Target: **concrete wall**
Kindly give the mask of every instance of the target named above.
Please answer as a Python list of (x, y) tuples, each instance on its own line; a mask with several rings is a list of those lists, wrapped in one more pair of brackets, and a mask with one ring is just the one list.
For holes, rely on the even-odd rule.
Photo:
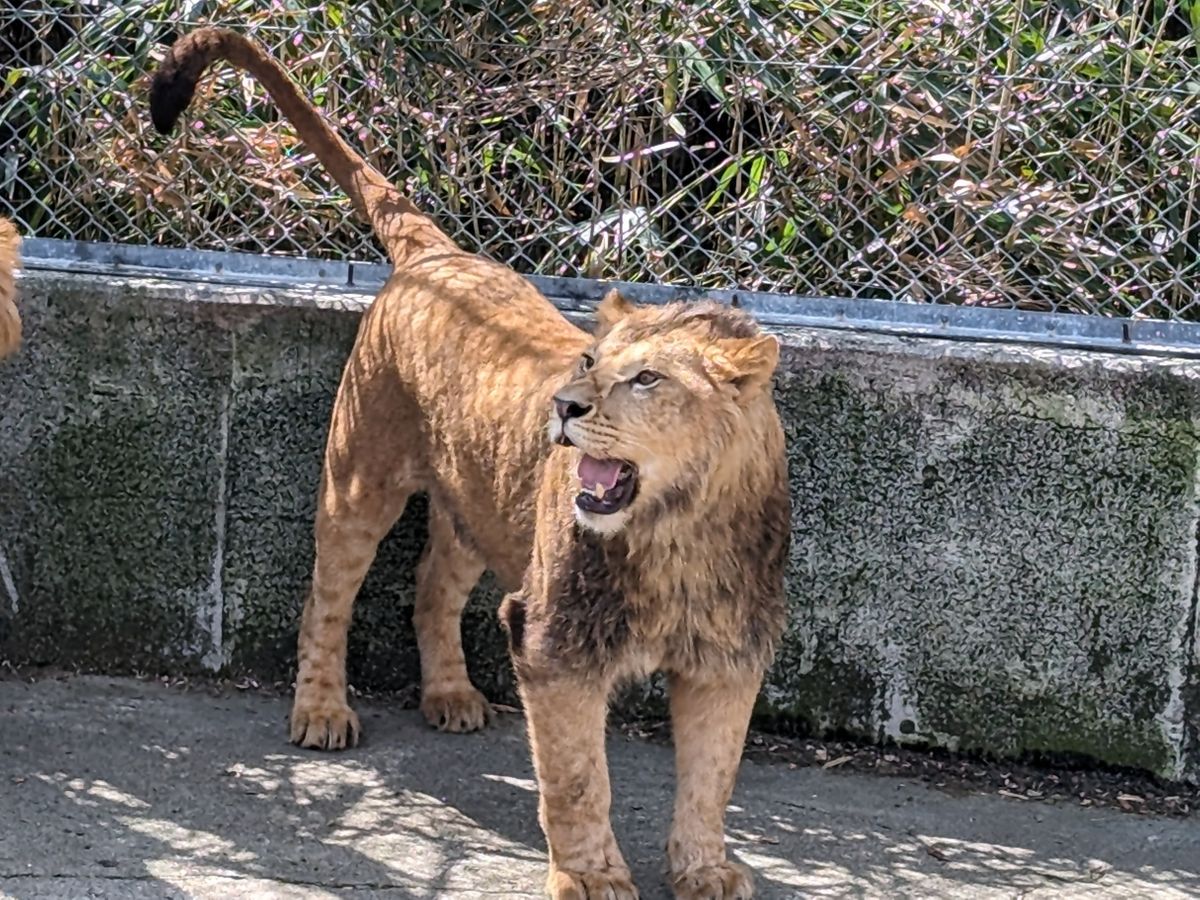
[[(1066, 751), (1177, 777), (1200, 778), (1200, 690), (1196, 622), (1200, 366), (1181, 361), (799, 330), (787, 332), (778, 395), (789, 433), (796, 535), (790, 575), (791, 625), (762, 702), (763, 713), (792, 717), (816, 729), (995, 752)], [(340, 371), (354, 336), (364, 296), (31, 273), (21, 283), (29, 342), (19, 356), (0, 364), (0, 656), (19, 663), (48, 663), (112, 671), (216, 671), (287, 679), (292, 668), (297, 617), (311, 562), (311, 519), (326, 424)], [(413, 568), (422, 538), (423, 507), (416, 502), (382, 550), (357, 606), (350, 653), (351, 680), (362, 687), (393, 688), (415, 684), (417, 669), (410, 614)], [(499, 596), (485, 584), (470, 609), (466, 629), (474, 675), (493, 697), (511, 694), (511, 677), (493, 610)]]

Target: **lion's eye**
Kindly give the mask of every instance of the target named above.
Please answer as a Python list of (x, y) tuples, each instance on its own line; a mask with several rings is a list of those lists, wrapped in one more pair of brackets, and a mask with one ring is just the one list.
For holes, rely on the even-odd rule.
[(588, 353), (584, 353), (581, 358), (579, 365), (579, 369), (581, 372), (585, 372), (591, 369), (595, 364), (595, 358)]
[(662, 379), (661, 375), (651, 370), (643, 370), (634, 377), (633, 383), (642, 387), (650, 387), (657, 383)]

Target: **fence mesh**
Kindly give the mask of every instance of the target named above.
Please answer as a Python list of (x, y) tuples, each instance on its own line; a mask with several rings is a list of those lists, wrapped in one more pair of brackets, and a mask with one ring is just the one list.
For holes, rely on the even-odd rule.
[(614, 0), (608, 3), (573, 0), (275, 0), (122, 1), (9, 0), (0, 11), (0, 198), (31, 235), (380, 260), (379, 247), (256, 84), (223, 65), (204, 81), (180, 135), (163, 139), (149, 127), (145, 106), (147, 76), (169, 42), (197, 23), (218, 23), (245, 30), (266, 44), (340, 130), (466, 247), (509, 263), (519, 271), (812, 294), (1199, 319), (1195, 290), (1200, 244), (1200, 1), (962, 0)]

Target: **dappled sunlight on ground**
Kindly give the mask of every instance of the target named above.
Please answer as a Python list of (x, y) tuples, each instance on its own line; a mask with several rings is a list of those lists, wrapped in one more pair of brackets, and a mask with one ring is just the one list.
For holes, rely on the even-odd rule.
[[(329, 755), (291, 749), (284, 739), (285, 701), (250, 693), (220, 698), (131, 681), (75, 679), (38, 685), (0, 684), (0, 898), (107, 896), (123, 898), (244, 896), (326, 898), (362, 892), (381, 897), (540, 897), (546, 860), (536, 816), (537, 797), (520, 720), (511, 716), (484, 735), (452, 736), (432, 732), (414, 713), (369, 710), (367, 744), (351, 752)], [(728, 822), (731, 855), (755, 870), (760, 897), (866, 898), (871, 897), (1184, 897), (1200, 895), (1200, 827), (1192, 822), (1023, 803), (992, 797), (952, 797), (917, 784), (747, 763)], [(671, 807), (672, 767), (670, 749), (617, 738), (611, 744), (616, 830), (646, 899), (666, 897), (662, 855)]]

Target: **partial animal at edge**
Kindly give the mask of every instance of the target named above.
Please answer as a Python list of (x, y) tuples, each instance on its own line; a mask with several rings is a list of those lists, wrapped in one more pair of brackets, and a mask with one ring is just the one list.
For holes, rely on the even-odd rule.
[(15, 271), (20, 265), (20, 235), (14, 223), (7, 219), (0, 217), (0, 359), (16, 351), (20, 345), (22, 336), (22, 321), (17, 302), (17, 291), (15, 279)]

